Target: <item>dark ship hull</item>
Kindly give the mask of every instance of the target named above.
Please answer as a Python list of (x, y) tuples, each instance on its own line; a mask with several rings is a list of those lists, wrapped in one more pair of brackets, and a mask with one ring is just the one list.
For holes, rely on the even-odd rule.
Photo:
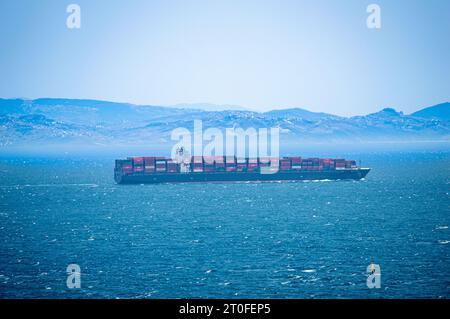
[(147, 174), (141, 173), (123, 174), (117, 169), (115, 173), (115, 181), (120, 184), (146, 184), (169, 183), (195, 183), (218, 182), (253, 182), (286, 181), (321, 180), (359, 180), (365, 177), (369, 172), (370, 168), (353, 168), (349, 169), (324, 171), (288, 171), (284, 172), (280, 171), (272, 174), (262, 174), (258, 172), (194, 172), (184, 173), (159, 173)]

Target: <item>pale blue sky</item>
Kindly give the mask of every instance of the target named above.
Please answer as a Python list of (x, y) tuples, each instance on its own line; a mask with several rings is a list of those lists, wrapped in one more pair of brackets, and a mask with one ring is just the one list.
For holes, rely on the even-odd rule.
[[(101, 1), (97, 0), (41, 1), (1, 0), (0, 5), (0, 97), (59, 97), (100, 99), (145, 104), (164, 105), (198, 102), (241, 105), (260, 111), (277, 108), (300, 107), (342, 115), (354, 115), (374, 112), (383, 107), (394, 107), (409, 113), (423, 107), (450, 100), (450, 0), (399, 1), (375, 1), (351, 0), (332, 1), (202, 0), (183, 0)], [(66, 27), (66, 5), (77, 2), (81, 7), (82, 29), (72, 31)], [(376, 30), (366, 28), (366, 8), (372, 2), (381, 6), (382, 29)]]

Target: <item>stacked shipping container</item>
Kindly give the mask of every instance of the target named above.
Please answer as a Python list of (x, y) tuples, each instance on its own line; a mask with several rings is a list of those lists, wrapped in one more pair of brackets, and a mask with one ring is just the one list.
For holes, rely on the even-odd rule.
[(191, 159), (192, 167), (192, 171), (195, 172), (203, 172), (203, 157), (201, 156), (193, 156)]
[(225, 163), (226, 171), (229, 172), (235, 172), (236, 170), (236, 158), (233, 156), (226, 156), (225, 159)]
[(257, 171), (259, 167), (258, 166), (258, 159), (248, 159), (247, 171), (250, 172), (255, 172)]
[[(310, 158), (294, 157), (272, 158), (267, 157), (247, 159), (249, 158), (237, 158), (233, 156), (211, 156), (207, 157), (197, 156), (191, 157), (191, 171), (195, 173), (234, 172), (259, 172), (262, 167), (278, 167), (281, 172), (302, 170), (309, 171), (336, 170), (356, 168), (356, 162), (352, 160), (324, 158)], [(172, 160), (164, 157), (130, 157), (125, 160), (120, 160), (116, 161), (116, 167), (121, 167), (122, 173), (127, 174), (142, 174), (165, 173), (180, 173), (180, 165)]]
[(280, 163), (280, 167), (281, 171), (287, 171), (291, 170), (292, 166), (292, 163), (290, 158), (284, 158), (282, 159), (281, 159), (279, 163)]
[(144, 169), (145, 173), (150, 173), (148, 174), (154, 173), (155, 169), (155, 157), (144, 157)]

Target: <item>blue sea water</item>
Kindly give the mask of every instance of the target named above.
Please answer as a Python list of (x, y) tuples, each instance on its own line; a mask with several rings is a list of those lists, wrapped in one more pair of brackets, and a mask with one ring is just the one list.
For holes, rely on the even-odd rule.
[[(113, 180), (113, 159), (4, 158), (0, 159), (0, 298), (180, 298), (184, 297), (233, 298), (449, 298), (450, 291), (450, 154), (446, 152), (393, 152), (368, 154), (359, 156), (373, 169), (364, 181), (214, 184), (116, 185)], [(381, 289), (368, 289), (366, 269), (372, 258), (381, 268)], [(81, 267), (81, 289), (68, 289), (66, 267), (74, 262)]]

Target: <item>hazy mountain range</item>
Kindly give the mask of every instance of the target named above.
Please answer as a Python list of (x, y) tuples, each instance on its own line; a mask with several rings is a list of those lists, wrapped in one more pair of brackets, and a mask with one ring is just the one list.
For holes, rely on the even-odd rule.
[(14, 99), (0, 99), (0, 146), (4, 148), (10, 146), (63, 144), (72, 143), (79, 145), (112, 145), (173, 143), (170, 139), (170, 133), (174, 128), (181, 127), (192, 129), (194, 119), (203, 119), (203, 129), (214, 127), (218, 128), (241, 127), (245, 129), (250, 127), (261, 128), (280, 127), (282, 132), (281, 141), (286, 143), (295, 142), (365, 142), (388, 141), (450, 141), (450, 102), (424, 108), (414, 113), (408, 115), (391, 108), (386, 108), (376, 113), (363, 116), (343, 117), (325, 113), (318, 113), (299, 108), (276, 110), (263, 113), (254, 112), (238, 106), (218, 106), (211, 104), (181, 104), (173, 107), (145, 106), (94, 100), (55, 99), (45, 98), (36, 100)]

